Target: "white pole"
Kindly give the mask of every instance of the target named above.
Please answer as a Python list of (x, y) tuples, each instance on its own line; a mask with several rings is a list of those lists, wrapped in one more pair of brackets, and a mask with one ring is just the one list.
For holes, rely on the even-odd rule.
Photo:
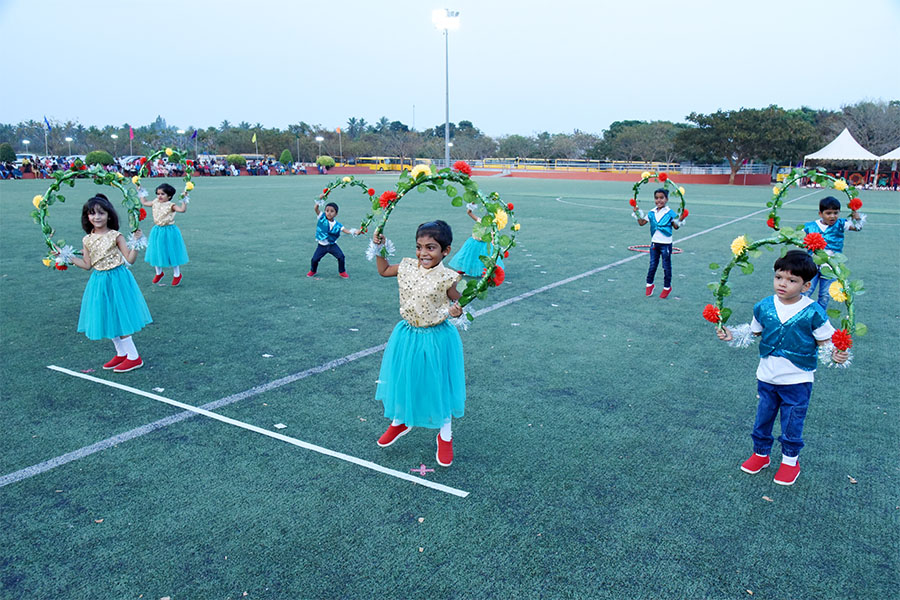
[(449, 30), (444, 28), (445, 40), (445, 120), (445, 162), (444, 167), (449, 169), (450, 163), (449, 128)]

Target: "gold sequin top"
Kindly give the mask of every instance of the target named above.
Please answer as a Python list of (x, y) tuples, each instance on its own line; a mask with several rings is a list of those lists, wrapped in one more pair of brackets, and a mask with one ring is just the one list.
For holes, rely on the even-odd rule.
[(164, 226), (170, 225), (174, 224), (175, 214), (172, 208), (174, 203), (170, 201), (160, 202), (155, 199), (152, 202), (152, 214), (155, 226)]
[(124, 259), (117, 245), (117, 239), (121, 232), (114, 230), (110, 230), (103, 234), (89, 234), (83, 237), (83, 243), (89, 254), (93, 268), (99, 271), (110, 270), (124, 264)]
[(459, 273), (446, 267), (441, 263), (430, 269), (421, 268), (415, 258), (404, 258), (398, 267), (398, 282), (401, 317), (411, 325), (417, 327), (429, 327), (440, 324), (449, 316), (447, 311), (451, 302), (446, 292), (461, 278)]

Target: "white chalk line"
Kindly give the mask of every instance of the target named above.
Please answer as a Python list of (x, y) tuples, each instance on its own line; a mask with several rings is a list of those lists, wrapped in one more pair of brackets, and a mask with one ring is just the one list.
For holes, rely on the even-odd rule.
[[(57, 467), (82, 458), (197, 415), (197, 413), (186, 411), (150, 423), (70, 452), (19, 470), (0, 477), (0, 488), (40, 474)], [(383, 350), (387, 344), (381, 344), (334, 360), (319, 366), (311, 368), (215, 401), (202, 405), (201, 409), (209, 411), (277, 388), (348, 363)], [(598, 273), (642, 257), (641, 253), (620, 260), (527, 292), (473, 312), (474, 316), (482, 315), (538, 294)], [(679, 239), (684, 241), (713, 231), (770, 210), (766, 208)], [(785, 204), (792, 203), (816, 193), (812, 192), (785, 202)]]

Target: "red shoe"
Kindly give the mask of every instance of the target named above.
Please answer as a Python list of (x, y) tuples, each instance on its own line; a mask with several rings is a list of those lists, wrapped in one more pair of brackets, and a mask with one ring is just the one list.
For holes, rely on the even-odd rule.
[(348, 273), (346, 272), (341, 272), (343, 273), (339, 273), (339, 276), (343, 278), (348, 279), (349, 277)]
[(177, 286), (180, 284), (182, 277), (181, 275), (176, 276), (178, 277), (174, 277), (171, 283), (171, 286)]
[(453, 461), (453, 454), (452, 439), (449, 441), (444, 441), (438, 434), (437, 439), (437, 446), (436, 459), (439, 465), (445, 467), (449, 467)]
[(659, 298), (664, 299), (668, 297), (671, 291), (671, 288), (663, 288), (662, 292), (661, 293)]
[(770, 459), (769, 456), (760, 456), (755, 453), (740, 466), (741, 470), (747, 473), (755, 474), (768, 467), (770, 463)]
[(141, 368), (144, 363), (139, 355), (136, 359), (132, 360), (126, 358), (118, 365), (113, 369), (115, 373), (122, 373)]
[(316, 274), (317, 273), (313, 271), (309, 271), (306, 276), (309, 277), (314, 277)]
[(646, 296), (652, 296), (653, 291), (655, 286), (653, 284), (646, 286)]
[(118, 354), (110, 360), (101, 367), (106, 370), (110, 370), (112, 369), (127, 359), (127, 355), (118, 356)]
[(163, 277), (164, 276), (164, 272), (160, 272), (159, 274), (155, 275), (152, 281), (153, 284), (157, 284)]
[(793, 466), (789, 465), (782, 462), (774, 478), (774, 482), (777, 484), (787, 486), (793, 485), (799, 475), (800, 470), (799, 463)]
[(408, 433), (412, 429), (403, 424), (398, 425), (391, 425), (379, 439), (377, 442), (378, 446), (383, 447), (387, 447), (394, 443), (398, 438)]

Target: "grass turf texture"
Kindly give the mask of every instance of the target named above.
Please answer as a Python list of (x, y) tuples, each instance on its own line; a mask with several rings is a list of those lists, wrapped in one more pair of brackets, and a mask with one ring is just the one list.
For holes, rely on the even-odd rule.
[[(847, 234), (849, 267), (867, 286), (856, 307), (870, 334), (856, 341), (854, 367), (844, 372), (820, 368), (814, 387), (798, 484), (786, 489), (771, 482), (776, 465), (752, 477), (737, 468), (751, 451), (749, 436), (755, 410), (756, 350), (735, 350), (718, 341), (699, 311), (711, 300), (709, 262), (726, 263), (734, 236), (766, 237), (765, 212), (692, 239), (688, 236), (764, 208), (770, 188), (687, 187), (690, 218), (675, 239), (673, 296), (660, 301), (661, 267), (654, 298), (643, 297), (647, 257), (626, 251), (628, 245), (649, 243), (649, 228), (638, 228), (629, 215), (630, 184), (489, 178), (478, 184), (515, 204), (523, 228), (507, 262), (507, 281), (475, 310), (634, 255), (632, 260), (481, 315), (463, 336), (467, 367), (467, 415), (454, 423), (456, 460), (449, 470), (434, 465), (434, 431), (417, 429), (386, 450), (374, 445), (387, 424), (373, 395), (381, 352), (226, 405), (216, 412), (263, 428), (286, 423), (281, 433), (406, 472), (422, 463), (437, 469), (426, 478), (472, 493), (460, 499), (201, 417), (187, 419), (0, 489), (0, 598), (238, 598), (412, 598), (659, 598), (875, 598), (893, 595), (898, 582), (896, 341), (898, 337), (897, 193), (862, 193), (870, 220), (864, 232)], [(2, 333), (0, 477), (181, 411), (158, 402), (47, 370), (50, 363), (94, 375), (199, 406), (384, 343), (398, 318), (396, 280), (380, 278), (363, 254), (368, 241), (341, 236), (351, 280), (340, 280), (333, 257), (324, 257), (315, 280), (304, 277), (315, 245), (313, 203), (325, 179), (309, 178), (200, 178), (188, 212), (177, 217), (191, 256), (180, 288), (150, 285), (154, 270), (140, 257), (133, 270), (156, 321), (134, 338), (147, 366), (123, 376), (99, 369), (114, 351), (110, 341), (91, 342), (74, 330), (87, 273), (75, 268), (61, 274), (43, 268), (41, 232), (30, 220), (31, 198), (46, 188), (42, 181), (0, 182), (0, 321)], [(439, 193), (406, 197), (387, 227), (400, 256), (413, 256), (415, 225), (438, 217), (451, 222), (460, 248), (473, 222)], [(732, 324), (747, 322), (754, 302), (771, 292), (772, 253), (765, 252), (751, 276), (733, 275)], [(51, 213), (58, 239), (80, 240), (80, 208), (97, 187), (81, 181)], [(814, 219), (822, 191), (793, 190), (781, 213), (786, 226)], [(336, 192), (340, 221), (353, 228), (366, 210), (361, 193)], [(379, 193), (397, 181), (392, 176), (365, 177)]]

